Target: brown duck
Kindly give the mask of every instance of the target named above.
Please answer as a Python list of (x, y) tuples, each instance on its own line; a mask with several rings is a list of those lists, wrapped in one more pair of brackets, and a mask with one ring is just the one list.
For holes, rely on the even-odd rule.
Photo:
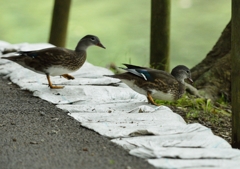
[(192, 83), (191, 74), (189, 68), (183, 65), (179, 65), (172, 69), (171, 74), (161, 70), (152, 69), (133, 65), (127, 64), (123, 64), (128, 68), (121, 68), (127, 71), (128, 72), (120, 74), (112, 75), (107, 75), (105, 76), (121, 79), (121, 81), (128, 85), (131, 88), (135, 91), (139, 93), (147, 96), (149, 102), (155, 105), (159, 105), (154, 102), (153, 98), (161, 100), (167, 100), (171, 101), (179, 99), (184, 93), (185, 91), (185, 84), (184, 79), (189, 79)]
[(69, 80), (75, 78), (67, 73), (70, 73), (76, 71), (81, 68), (85, 61), (87, 55), (86, 51), (89, 46), (95, 45), (100, 47), (105, 48), (101, 43), (98, 37), (93, 35), (87, 35), (81, 39), (76, 46), (75, 50), (72, 50), (60, 47), (56, 47), (48, 48), (40, 50), (28, 51), (21, 51), (17, 52), (18, 56), (2, 57), (2, 59), (7, 59), (15, 62), (26, 68), (38, 73), (46, 75), (50, 88), (55, 89), (60, 89), (65, 86), (55, 86), (51, 84), (50, 76), (61, 76)]

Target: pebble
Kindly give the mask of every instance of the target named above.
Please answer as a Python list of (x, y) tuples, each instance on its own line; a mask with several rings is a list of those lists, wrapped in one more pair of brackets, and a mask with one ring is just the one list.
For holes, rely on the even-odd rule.
[(40, 114), (40, 116), (45, 116), (46, 114), (45, 113), (41, 111)]

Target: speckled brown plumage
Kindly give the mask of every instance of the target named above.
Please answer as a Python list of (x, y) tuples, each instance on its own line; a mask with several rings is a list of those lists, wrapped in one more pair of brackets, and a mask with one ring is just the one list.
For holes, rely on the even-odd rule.
[[(49, 48), (36, 51), (25, 52), (23, 53), (22, 51), (22, 55), (17, 57), (8, 57), (7, 59), (11, 60), (15, 62), (25, 62), (22, 64), (24, 64), (35, 69), (35, 70), (44, 72), (44, 70), (48, 68), (53, 66), (57, 66), (61, 65), (62, 67), (66, 67), (71, 70), (74, 71), (78, 70), (84, 63), (86, 59), (87, 56), (86, 51), (81, 51), (77, 52), (68, 49), (57, 47), (54, 48)], [(29, 56), (31, 57), (25, 57), (27, 56), (25, 55)]]
[(160, 70), (153, 69), (126, 64), (127, 68), (122, 68), (128, 72), (120, 74), (113, 75), (109, 75), (109, 77), (111, 77), (120, 79), (130, 87), (134, 90), (142, 94), (146, 95), (148, 99), (151, 103), (156, 105), (152, 98), (152, 94), (156, 99), (165, 100), (176, 100), (178, 99), (184, 94), (185, 90), (185, 86), (184, 79), (188, 78), (189, 79), (191, 80), (191, 74), (189, 69), (185, 66), (180, 65), (174, 68), (170, 74), (164, 71)]
[(65, 49), (67, 48), (55, 47), (38, 50), (30, 51), (21, 51), (17, 52), (18, 56), (1, 57), (4, 59), (7, 59), (15, 62), (35, 72), (46, 75), (50, 88), (52, 88), (59, 89), (64, 87), (62, 86), (53, 86), (50, 80), (50, 76), (61, 76), (69, 80), (74, 78), (73, 76), (69, 75), (68, 74), (68, 73), (73, 72), (77, 70), (82, 67), (82, 66), (86, 60), (87, 55), (86, 51), (89, 46), (95, 45), (100, 47), (105, 48), (101, 43), (98, 37), (97, 37), (93, 35), (87, 35), (81, 39), (78, 43), (75, 49), (76, 50)]

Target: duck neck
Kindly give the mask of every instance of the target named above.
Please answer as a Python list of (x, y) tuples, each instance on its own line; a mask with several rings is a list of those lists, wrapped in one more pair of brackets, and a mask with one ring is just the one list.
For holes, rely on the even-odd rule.
[(86, 51), (89, 46), (91, 46), (87, 43), (88, 42), (84, 40), (80, 40), (77, 45), (75, 49), (76, 52), (85, 51)]
[(185, 82), (183, 78), (179, 77), (175, 77), (177, 80), (178, 81), (182, 84), (185, 84)]

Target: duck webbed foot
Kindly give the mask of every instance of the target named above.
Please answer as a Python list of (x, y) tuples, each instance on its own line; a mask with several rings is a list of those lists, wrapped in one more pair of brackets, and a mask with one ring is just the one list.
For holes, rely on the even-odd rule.
[(71, 80), (76, 79), (74, 77), (68, 74), (65, 74), (61, 75), (61, 76), (69, 80)]
[(156, 103), (153, 99), (150, 93), (148, 91), (147, 96), (148, 102), (152, 104), (157, 106), (161, 106), (161, 105)]
[(63, 86), (53, 86), (51, 82), (50, 77), (49, 75), (45, 75), (47, 76), (48, 83), (50, 88), (53, 89), (61, 89), (65, 87)]

